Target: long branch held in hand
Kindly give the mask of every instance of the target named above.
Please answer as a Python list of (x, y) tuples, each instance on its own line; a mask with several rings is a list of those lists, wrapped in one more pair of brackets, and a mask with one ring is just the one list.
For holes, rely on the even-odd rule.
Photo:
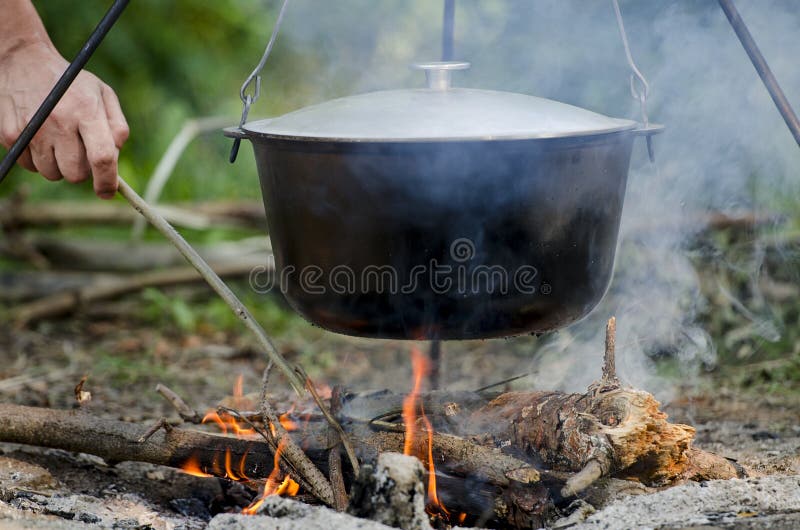
[(282, 372), (298, 395), (302, 395), (304, 388), (304, 383), (296, 374), (292, 368), (279, 352), (270, 338), (246, 307), (205, 261), (163, 217), (151, 207), (128, 185), (123, 178), (119, 177), (119, 193), (160, 232), (177, 247), (180, 252), (201, 275), (217, 294), (222, 298), (235, 314), (257, 338), (261, 346), (265, 348), (266, 352), (270, 359)]

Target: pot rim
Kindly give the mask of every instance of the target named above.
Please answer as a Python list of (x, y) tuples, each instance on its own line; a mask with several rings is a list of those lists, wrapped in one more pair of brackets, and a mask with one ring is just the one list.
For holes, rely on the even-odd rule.
[(443, 143), (529, 140), (564, 139), (572, 138), (577, 139), (615, 133), (627, 133), (647, 136), (660, 133), (664, 130), (664, 126), (657, 124), (644, 125), (631, 120), (627, 126), (595, 130), (578, 134), (573, 133), (553, 134), (520, 134), (498, 135), (481, 135), (466, 137), (431, 137), (397, 138), (387, 137), (383, 138), (373, 137), (332, 137), (271, 134), (253, 130), (247, 126), (264, 126), (276, 118), (268, 118), (247, 123), (241, 126), (228, 127), (223, 130), (226, 137), (251, 140), (255, 139), (304, 142), (335, 143), (396, 143), (400, 144), (413, 143)]

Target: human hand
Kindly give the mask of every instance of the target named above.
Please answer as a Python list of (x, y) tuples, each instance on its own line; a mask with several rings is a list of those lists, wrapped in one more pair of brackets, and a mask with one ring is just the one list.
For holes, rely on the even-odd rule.
[[(91, 172), (95, 192), (100, 198), (109, 199), (115, 195), (117, 188), (117, 163), (119, 151), (130, 132), (118, 100), (112, 89), (89, 72), (81, 71), (17, 162), (30, 171), (37, 171), (49, 180), (56, 181), (63, 178), (70, 182), (77, 183), (86, 180)], [(0, 141), (7, 149), (11, 146), (69, 64), (49, 42), (37, 41), (18, 45), (0, 55)]]

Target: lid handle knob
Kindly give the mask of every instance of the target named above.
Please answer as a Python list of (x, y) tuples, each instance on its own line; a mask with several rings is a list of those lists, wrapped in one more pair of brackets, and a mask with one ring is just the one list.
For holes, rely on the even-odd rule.
[(424, 70), (426, 75), (427, 87), (434, 90), (448, 90), (451, 86), (451, 71), (468, 69), (471, 66), (469, 62), (457, 61), (442, 61), (438, 62), (430, 62), (416, 63), (412, 65), (412, 69)]

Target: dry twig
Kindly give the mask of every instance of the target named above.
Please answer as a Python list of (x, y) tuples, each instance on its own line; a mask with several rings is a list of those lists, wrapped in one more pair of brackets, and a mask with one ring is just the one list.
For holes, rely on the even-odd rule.
[[(328, 458), (328, 474), (334, 494), (335, 507), (337, 511), (344, 511), (348, 503), (348, 497), (342, 472), (342, 463), (340, 450), (341, 444), (341, 439), (336, 429), (329, 425), (328, 434), (328, 440), (330, 447)], [(338, 385), (333, 387), (331, 394), (330, 411), (333, 416), (337, 417), (341, 410), (341, 389)]]
[(297, 373), (304, 379), (305, 383), (306, 389), (311, 395), (321, 412), (330, 426), (336, 430), (339, 435), (342, 444), (348, 457), (354, 473), (358, 475), (360, 471), (359, 463), (352, 444), (347, 434), (336, 419), (324, 404), (317, 392), (313, 382), (301, 367), (297, 365), (296, 369)]
[(162, 417), (144, 433), (141, 437), (137, 439), (137, 443), (144, 443), (148, 440), (158, 431), (163, 428), (168, 432), (171, 431), (172, 427), (167, 421), (166, 418)]
[(155, 390), (172, 405), (182, 419), (186, 422), (197, 424), (201, 423), (202, 417), (199, 413), (187, 404), (180, 396), (165, 385), (160, 383), (156, 385)]
[(279, 367), (290, 384), (297, 393), (301, 396), (304, 387), (303, 383), (277, 349), (263, 328), (238, 298), (205, 261), (167, 221), (141, 198), (127, 183), (123, 178), (118, 177), (118, 192), (158, 230), (175, 245), (182, 254), (212, 288), (226, 303), (234, 313), (256, 337), (260, 345), (265, 349), (269, 359)]
[(619, 381), (616, 374), (615, 361), (616, 320), (613, 315), (607, 322), (606, 331), (604, 359), (602, 374), (602, 382), (604, 386), (614, 385), (619, 386)]
[(332, 487), (329, 481), (296, 443), (280, 422), (278, 416), (266, 398), (261, 401), (261, 409), (264, 425), (269, 426), (269, 430), (274, 432), (274, 437), (283, 448), (281, 456), (309, 486), (309, 492), (322, 502), (329, 506), (335, 505)]

